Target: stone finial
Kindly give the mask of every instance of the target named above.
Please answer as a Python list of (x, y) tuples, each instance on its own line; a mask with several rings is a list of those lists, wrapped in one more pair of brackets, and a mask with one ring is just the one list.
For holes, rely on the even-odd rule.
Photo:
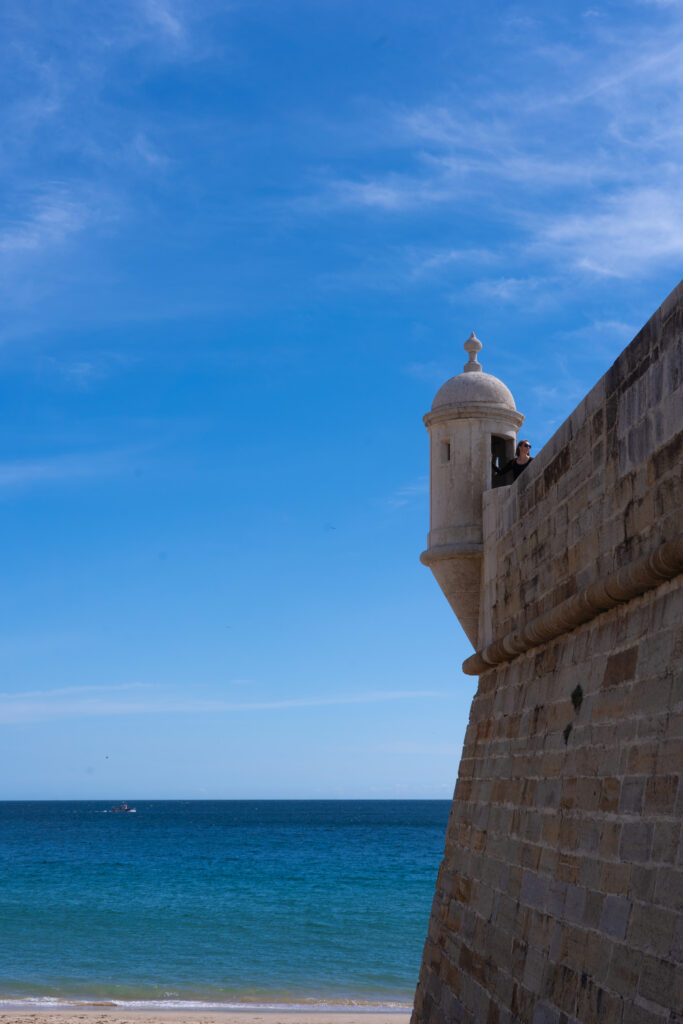
[(469, 354), (469, 360), (464, 367), (464, 372), (482, 372), (482, 367), (477, 358), (477, 354), (482, 348), (482, 343), (476, 336), (473, 331), (464, 344), (464, 348)]

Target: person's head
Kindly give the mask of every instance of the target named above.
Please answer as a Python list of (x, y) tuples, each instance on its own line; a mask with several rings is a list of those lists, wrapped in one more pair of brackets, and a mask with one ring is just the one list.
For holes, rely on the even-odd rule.
[(518, 457), (521, 455), (526, 456), (530, 456), (531, 445), (529, 441), (523, 438), (517, 445), (515, 456)]

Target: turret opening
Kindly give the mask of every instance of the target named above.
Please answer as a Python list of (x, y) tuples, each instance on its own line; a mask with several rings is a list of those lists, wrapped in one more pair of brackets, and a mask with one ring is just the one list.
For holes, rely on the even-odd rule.
[(450, 462), (451, 458), (451, 446), (450, 441), (441, 441), (441, 462), (446, 463)]
[(514, 456), (514, 440), (510, 438), (497, 435), (491, 435), (491, 457), (492, 465), (491, 486), (494, 488), (504, 486), (511, 484), (513, 480), (512, 471), (505, 473), (500, 472)]

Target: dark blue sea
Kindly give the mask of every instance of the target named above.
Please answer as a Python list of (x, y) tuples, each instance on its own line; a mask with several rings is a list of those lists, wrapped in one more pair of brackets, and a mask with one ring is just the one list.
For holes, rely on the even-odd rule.
[(136, 813), (113, 813), (105, 802), (0, 802), (0, 1004), (54, 1006), (94, 1000), (132, 1006), (256, 1008), (279, 1007), (407, 1007), (412, 1003), (451, 801), (129, 801)]

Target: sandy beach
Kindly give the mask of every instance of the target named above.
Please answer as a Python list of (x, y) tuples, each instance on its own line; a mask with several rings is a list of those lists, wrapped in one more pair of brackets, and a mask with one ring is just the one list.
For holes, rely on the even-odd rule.
[(292, 1011), (215, 1011), (131, 1010), (90, 1006), (56, 1010), (28, 1009), (16, 1010), (0, 1009), (0, 1024), (408, 1024), (411, 1012), (345, 1012), (323, 1011), (318, 1012)]

